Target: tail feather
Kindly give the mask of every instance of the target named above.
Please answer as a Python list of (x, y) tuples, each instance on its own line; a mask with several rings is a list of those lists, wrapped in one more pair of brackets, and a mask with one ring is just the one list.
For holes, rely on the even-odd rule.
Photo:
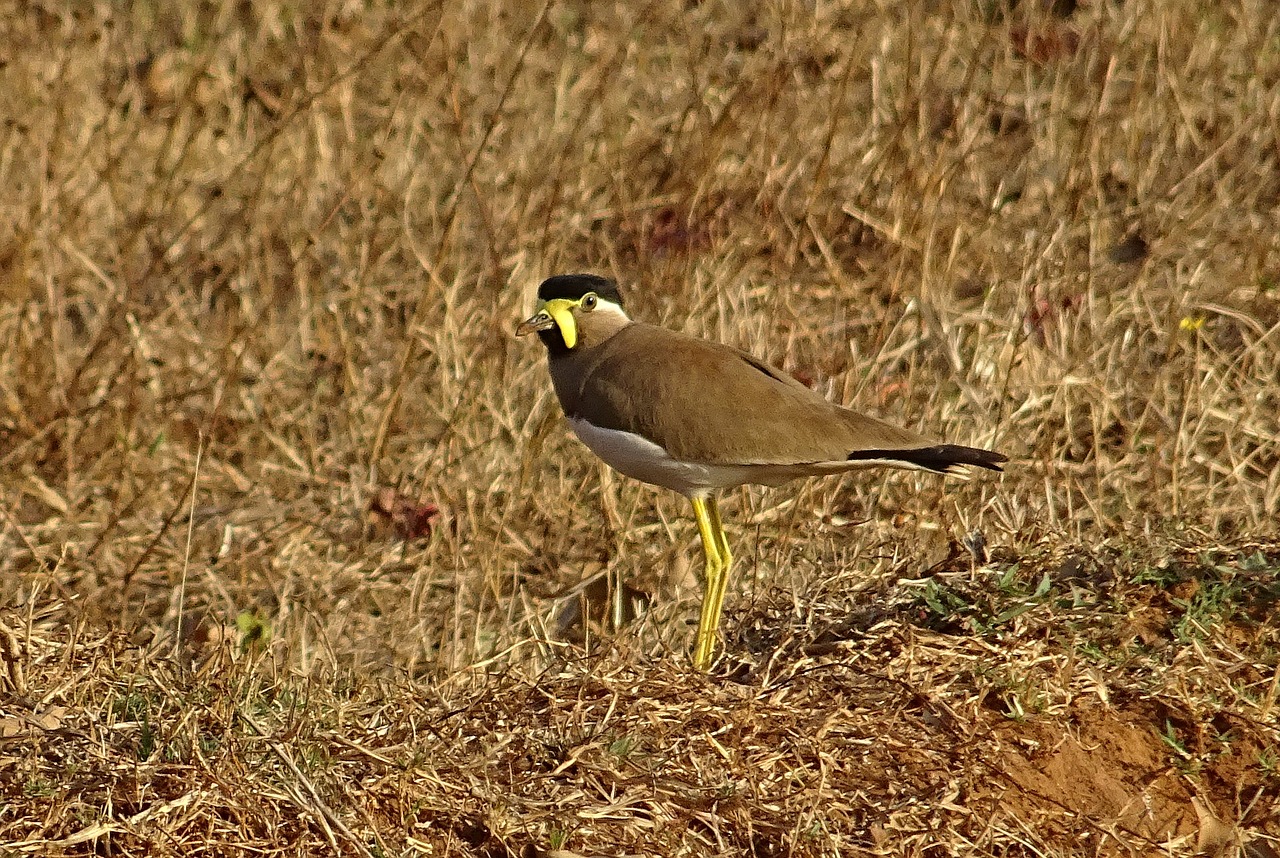
[(881, 449), (859, 450), (849, 454), (847, 458), (851, 461), (864, 460), (880, 460), (900, 463), (939, 473), (950, 473), (958, 466), (966, 465), (984, 468), (994, 471), (1003, 471), (999, 464), (1008, 461), (1008, 457), (998, 452), (983, 449), (951, 444), (941, 444), (929, 447), (902, 449)]

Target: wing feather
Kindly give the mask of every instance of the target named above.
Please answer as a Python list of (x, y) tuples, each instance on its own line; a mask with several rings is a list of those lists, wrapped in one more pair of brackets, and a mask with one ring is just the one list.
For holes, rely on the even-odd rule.
[(578, 381), (570, 391), (562, 381), (556, 384), (567, 413), (602, 427), (634, 432), (652, 441), (682, 461), (722, 465), (788, 465), (846, 460), (862, 451), (910, 450), (934, 446), (934, 442), (912, 432), (831, 403), (783, 372), (733, 348), (643, 323), (633, 323), (580, 359), (570, 374)]

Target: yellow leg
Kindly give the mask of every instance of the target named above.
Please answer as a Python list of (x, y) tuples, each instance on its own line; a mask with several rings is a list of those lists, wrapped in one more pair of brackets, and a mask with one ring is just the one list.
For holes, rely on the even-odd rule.
[(712, 630), (713, 640), (718, 634), (719, 624), (722, 614), (725, 593), (733, 558), (723, 526), (720, 515), (717, 499), (713, 496), (708, 499), (707, 504), (721, 566), (721, 574), (718, 581), (718, 585), (714, 592), (714, 600), (711, 613), (713, 619)]
[(704, 592), (697, 635), (693, 657), (693, 665), (700, 670), (707, 670), (711, 664), (731, 558), (715, 499), (691, 498), (703, 547), (705, 559)]

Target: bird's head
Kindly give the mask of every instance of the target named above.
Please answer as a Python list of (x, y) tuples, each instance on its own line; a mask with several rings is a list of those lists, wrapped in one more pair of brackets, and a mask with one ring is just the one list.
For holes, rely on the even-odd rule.
[(553, 276), (540, 284), (535, 314), (517, 327), (516, 334), (520, 336), (536, 332), (553, 355), (563, 353), (583, 345), (593, 345), (606, 339), (630, 321), (623, 309), (621, 296), (615, 281), (592, 274), (567, 274)]

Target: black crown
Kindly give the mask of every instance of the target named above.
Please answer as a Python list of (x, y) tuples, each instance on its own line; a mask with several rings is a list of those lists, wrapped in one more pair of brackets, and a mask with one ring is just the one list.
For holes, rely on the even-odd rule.
[(538, 297), (541, 302), (556, 299), (570, 299), (575, 300), (590, 292), (595, 292), (600, 298), (622, 306), (622, 299), (617, 285), (613, 280), (593, 274), (579, 273), (556, 275), (544, 280), (538, 289)]

